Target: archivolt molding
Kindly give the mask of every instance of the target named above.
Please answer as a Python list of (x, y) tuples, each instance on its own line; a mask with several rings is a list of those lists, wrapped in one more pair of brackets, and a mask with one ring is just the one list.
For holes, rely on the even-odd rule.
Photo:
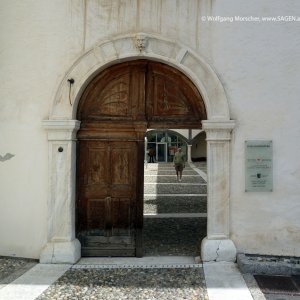
[[(200, 56), (185, 46), (171, 40), (165, 39), (160, 36), (142, 33), (135, 33), (128, 35), (122, 36), (109, 40), (103, 41), (79, 57), (70, 68), (61, 82), (55, 97), (49, 119), (52, 120), (67, 120), (76, 119), (77, 106), (82, 93), (84, 89), (93, 77), (107, 67), (111, 65), (129, 60), (140, 59), (148, 59), (162, 62), (172, 66), (178, 69), (191, 79), (201, 93), (206, 107), (208, 120), (222, 121), (226, 121), (230, 120), (228, 104), (224, 89), (216, 73), (210, 65)], [(72, 78), (75, 80), (74, 84), (70, 87), (68, 80)], [(70, 96), (72, 105), (70, 103), (69, 96)]]

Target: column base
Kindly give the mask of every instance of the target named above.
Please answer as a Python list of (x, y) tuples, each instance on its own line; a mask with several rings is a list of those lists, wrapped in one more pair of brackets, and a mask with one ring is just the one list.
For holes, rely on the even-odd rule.
[(235, 246), (231, 239), (227, 239), (217, 240), (207, 239), (207, 237), (202, 240), (201, 247), (201, 258), (203, 262), (205, 262), (216, 261), (214, 262), (221, 261), (234, 262), (236, 261), (236, 257), (237, 251)]
[(48, 242), (44, 248), (42, 250), (40, 257), (40, 263), (49, 264), (66, 264), (64, 263), (71, 264), (75, 263), (80, 259), (81, 255), (81, 245), (79, 241), (80, 240), (75, 239), (69, 242)]

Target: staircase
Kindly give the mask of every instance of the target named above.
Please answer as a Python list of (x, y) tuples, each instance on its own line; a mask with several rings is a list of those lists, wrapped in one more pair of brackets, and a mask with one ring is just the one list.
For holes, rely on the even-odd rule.
[(176, 173), (172, 163), (149, 163), (145, 165), (144, 174), (145, 175), (144, 186), (144, 256), (200, 256), (200, 242), (206, 235), (206, 230), (207, 188), (206, 181), (201, 177), (197, 171), (188, 164), (183, 172), (183, 177), (181, 182), (177, 182)]

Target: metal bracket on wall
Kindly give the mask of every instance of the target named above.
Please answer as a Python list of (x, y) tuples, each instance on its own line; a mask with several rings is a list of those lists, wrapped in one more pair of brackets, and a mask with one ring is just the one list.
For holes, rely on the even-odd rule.
[(72, 78), (71, 78), (67, 80), (69, 83), (70, 84), (69, 89), (69, 99), (70, 105), (72, 105), (71, 98), (71, 87), (73, 83), (74, 85), (75, 80)]

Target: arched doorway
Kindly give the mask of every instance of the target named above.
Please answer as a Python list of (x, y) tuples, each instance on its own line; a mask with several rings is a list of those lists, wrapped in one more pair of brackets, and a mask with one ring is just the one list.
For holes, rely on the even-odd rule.
[[(115, 63), (142, 58), (164, 62), (187, 75), (193, 82), (201, 94), (205, 103), (207, 115), (207, 121), (202, 121), (202, 129), (206, 132), (207, 150), (208, 204), (207, 217), (207, 236), (201, 243), (201, 256), (203, 261), (236, 261), (236, 247), (231, 239), (230, 224), (230, 170), (231, 148), (231, 133), (235, 126), (235, 121), (230, 119), (230, 109), (223, 85), (214, 69), (200, 53), (196, 53), (187, 46), (175, 40), (168, 39), (160, 35), (143, 34), (145, 40), (147, 41), (142, 48), (136, 46), (138, 33), (134, 33), (111, 37), (109, 40), (101, 41), (78, 57), (66, 72), (57, 89), (48, 118), (42, 121), (42, 125), (47, 133), (49, 153), (48, 160), (49, 168), (48, 179), (49, 185), (47, 207), (47, 227), (45, 235), (45, 246), (41, 249), (40, 263), (75, 263), (81, 257), (81, 245), (75, 235), (76, 156), (76, 134), (80, 126), (80, 121), (76, 120), (78, 103), (85, 88), (98, 73)], [(74, 79), (74, 84), (70, 85), (70, 79)]]
[(142, 256), (143, 200), (143, 173), (144, 151), (144, 138), (147, 128), (201, 128), (201, 121), (207, 118), (204, 102), (199, 92), (192, 82), (184, 74), (169, 66), (161, 63), (145, 60), (136, 60), (115, 65), (106, 69), (95, 77), (88, 85), (83, 93), (78, 106), (77, 119), (81, 121), (81, 127), (77, 134), (78, 144), (77, 169), (76, 224), (76, 235), (81, 243), (83, 256)]

